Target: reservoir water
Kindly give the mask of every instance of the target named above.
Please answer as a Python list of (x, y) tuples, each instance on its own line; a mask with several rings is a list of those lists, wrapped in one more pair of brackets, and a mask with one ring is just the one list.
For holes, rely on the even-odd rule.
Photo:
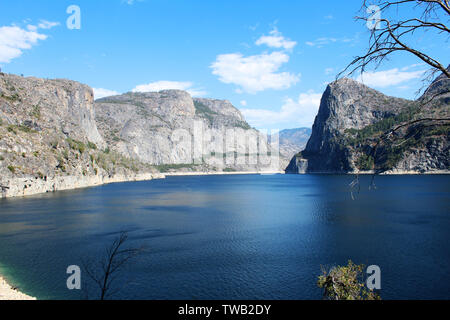
[[(105, 185), (100, 187), (13, 199), (0, 199), (0, 272), (10, 283), (26, 293), (41, 299), (72, 299), (85, 298), (85, 291), (68, 290), (66, 286), (66, 268), (70, 265), (82, 265), (82, 260), (99, 258), (122, 230), (128, 233), (127, 247), (145, 247), (144, 251), (123, 269), (116, 281), (118, 291), (114, 297), (120, 299), (322, 299), (322, 293), (315, 283), (322, 267), (346, 264), (349, 259), (359, 264), (378, 265), (381, 269), (382, 299), (450, 299), (450, 176), (381, 176), (375, 178), (376, 188), (369, 190), (371, 177), (360, 177), (360, 193), (353, 198), (348, 188), (354, 177), (348, 176), (293, 175), (237, 175), (230, 176), (169, 177), (163, 180)], [(95, 298), (96, 294), (87, 281), (90, 297)], [(83, 284), (88, 278), (82, 272)]]

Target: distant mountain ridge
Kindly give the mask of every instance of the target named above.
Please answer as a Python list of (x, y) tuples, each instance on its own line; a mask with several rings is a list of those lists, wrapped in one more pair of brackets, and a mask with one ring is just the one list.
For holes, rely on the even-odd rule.
[(293, 129), (287, 129), (283, 130), (278, 133), (280, 150), (280, 154), (282, 155), (282, 161), (285, 159), (289, 159), (285, 163), (285, 168), (288, 164), (290, 159), (296, 154), (300, 151), (304, 150), (309, 139), (311, 135), (312, 129), (310, 128), (295, 128)]

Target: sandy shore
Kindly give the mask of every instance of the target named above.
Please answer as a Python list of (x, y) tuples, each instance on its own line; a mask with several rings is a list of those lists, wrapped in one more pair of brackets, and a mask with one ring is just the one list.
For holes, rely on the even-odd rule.
[(36, 300), (36, 298), (24, 294), (13, 288), (1, 277), (0, 278), (0, 300)]

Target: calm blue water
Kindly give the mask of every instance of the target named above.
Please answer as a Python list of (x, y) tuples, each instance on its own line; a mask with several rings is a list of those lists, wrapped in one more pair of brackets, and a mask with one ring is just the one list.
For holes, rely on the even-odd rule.
[(376, 178), (377, 190), (368, 191), (370, 177), (361, 177), (361, 194), (353, 201), (348, 188), (352, 176), (276, 175), (272, 176), (227, 176), (175, 177), (147, 182), (116, 184), (81, 190), (49, 194), (22, 199), (0, 199), (0, 273), (25, 292), (41, 299), (61, 299), (84, 298), (84, 293), (66, 290), (67, 265), (81, 265), (82, 259), (99, 257), (121, 230), (129, 231), (128, 245), (134, 247), (146, 246), (147, 250), (129, 264), (115, 283), (123, 289), (114, 297), (125, 299), (321, 299), (321, 290), (315, 286), (321, 265), (345, 264), (349, 258), (357, 263), (382, 267), (382, 299), (450, 299), (450, 176), (393, 176)]

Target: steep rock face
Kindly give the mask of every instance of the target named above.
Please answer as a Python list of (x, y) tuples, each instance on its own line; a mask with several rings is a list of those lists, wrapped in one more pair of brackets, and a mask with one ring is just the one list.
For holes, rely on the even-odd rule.
[[(440, 100), (444, 100), (446, 104), (450, 104), (450, 83), (449, 79), (444, 75), (446, 74), (442, 74), (436, 78), (427, 89), (423, 95), (420, 100), (428, 100), (434, 98), (436, 98)], [(450, 64), (446, 70), (450, 71)]]
[[(216, 119), (220, 121), (215, 121), (216, 123), (220, 123), (225, 126), (240, 125), (249, 128), (249, 127), (245, 120), (240, 111), (233, 106), (230, 101), (224, 100), (211, 99), (199, 98), (193, 98), (194, 105), (196, 106), (200, 114), (205, 110), (210, 109), (216, 117), (220, 116), (220, 119)], [(202, 106), (206, 107), (207, 109), (202, 109)]]
[(238, 163), (231, 161), (224, 163), (222, 151), (212, 152), (217, 161), (205, 161), (205, 155), (208, 159), (212, 150), (231, 150), (237, 153), (251, 153), (246, 147), (246, 141), (237, 139), (231, 148), (225, 149), (225, 139), (227, 130), (237, 130), (239, 138), (247, 134), (261, 137), (260, 143), (265, 144), (259, 132), (251, 128), (245, 121), (241, 113), (228, 101), (208, 99), (192, 98), (187, 92), (176, 90), (165, 90), (160, 92), (138, 93), (128, 93), (118, 96), (108, 97), (95, 101), (97, 123), (102, 134), (112, 149), (127, 157), (134, 158), (146, 163), (159, 166), (165, 169), (183, 169), (195, 171), (219, 171), (224, 169), (233, 171), (264, 170), (263, 166), (259, 163)]
[(2, 102), (0, 105), (0, 115), (3, 120), (9, 124), (18, 125), (24, 125), (37, 130), (44, 128), (58, 128), (67, 135), (80, 140), (84, 138), (100, 146), (104, 146), (104, 142), (97, 129), (95, 122), (95, 117), (93, 105), (93, 93), (92, 89), (85, 85), (73, 81), (65, 80), (48, 80), (36, 78), (26, 78), (14, 75), (0, 74), (0, 98)]
[[(421, 123), (405, 127), (395, 133), (396, 142), (390, 145), (383, 144), (375, 150), (374, 147), (383, 133), (394, 127), (412, 120), (427, 117), (448, 117), (449, 108), (445, 98), (426, 105), (416, 102), (387, 96), (353, 80), (341, 79), (329, 85), (322, 98), (320, 109), (315, 121), (312, 134), (305, 150), (292, 158), (291, 162), (286, 169), (286, 173), (344, 173), (365, 171), (402, 172), (415, 172), (444, 171), (450, 168), (448, 162), (449, 150), (448, 124), (434, 124), (430, 128)], [(435, 92), (442, 89), (447, 90), (448, 81), (439, 77), (439, 84), (435, 81), (427, 92)]]
[(93, 185), (117, 181), (142, 179), (142, 174), (149, 178), (156, 172), (153, 168), (113, 152), (105, 151), (106, 143), (99, 133), (95, 121), (92, 89), (77, 82), (66, 80), (48, 80), (33, 78), (26, 78), (13, 75), (0, 74), (0, 197), (12, 197)]
[[(349, 160), (349, 151), (346, 147), (336, 143), (336, 139), (343, 134), (346, 129), (361, 129), (382, 119), (389, 116), (406, 107), (408, 103), (407, 100), (389, 97), (358, 82), (348, 79), (341, 79), (330, 84), (323, 95), (319, 111), (314, 123), (312, 133), (305, 150), (302, 152), (303, 158), (293, 159), (287, 169), (288, 172), (297, 172), (297, 161), (301, 162), (301, 171), (312, 172), (346, 172), (351, 170), (351, 164)], [(307, 165), (304, 163), (307, 159)]]

